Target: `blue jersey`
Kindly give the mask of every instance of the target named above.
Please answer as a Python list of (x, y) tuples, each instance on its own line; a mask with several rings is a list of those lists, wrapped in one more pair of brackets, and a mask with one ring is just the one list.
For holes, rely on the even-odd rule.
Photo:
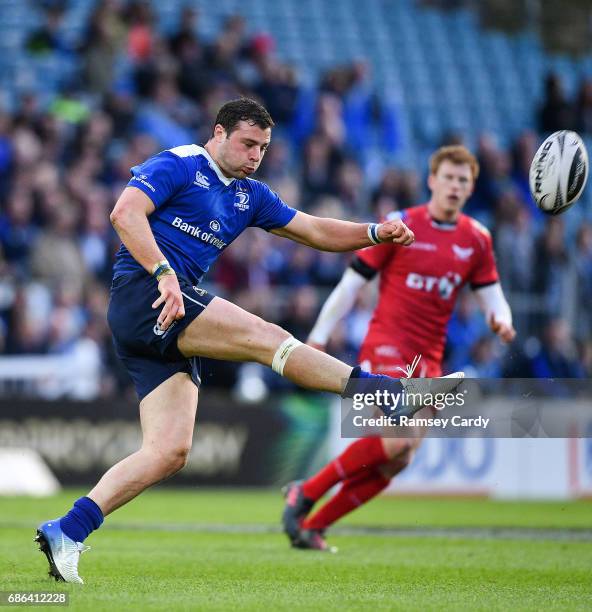
[[(296, 214), (296, 210), (288, 206), (264, 183), (249, 178), (241, 180), (225, 177), (218, 166), (203, 147), (192, 144), (177, 147), (160, 153), (142, 164), (131, 169), (132, 177), (128, 184), (141, 190), (151, 199), (156, 209), (148, 218), (152, 232), (160, 249), (175, 271), (197, 284), (224, 249), (250, 225), (269, 230), (287, 225)], [(116, 256), (114, 278), (143, 268), (122, 244)]]

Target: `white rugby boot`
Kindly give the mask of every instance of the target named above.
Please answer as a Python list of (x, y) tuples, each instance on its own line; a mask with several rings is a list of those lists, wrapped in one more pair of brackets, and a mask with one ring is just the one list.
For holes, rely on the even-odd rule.
[(405, 378), (401, 378), (400, 382), (407, 394), (420, 395), (418, 403), (414, 405), (413, 409), (406, 413), (412, 415), (425, 405), (432, 406), (432, 402), (427, 398), (437, 394), (445, 394), (454, 391), (460, 384), (465, 376), (464, 371), (458, 371), (445, 376), (432, 378), (413, 378), (414, 372), (421, 359), (421, 355), (416, 355), (412, 363), (405, 368), (398, 368), (405, 374)]
[(80, 542), (76, 542), (67, 536), (62, 530), (60, 526), (60, 519), (56, 519), (41, 524), (37, 530), (35, 541), (39, 543), (40, 550), (45, 554), (49, 563), (49, 575), (55, 578), (56, 581), (84, 584), (83, 580), (78, 573), (78, 563), (81, 554), (91, 548)]
[(460, 385), (465, 376), (464, 372), (458, 371), (445, 376), (434, 378), (401, 378), (400, 382), (407, 393), (413, 393), (425, 395), (429, 395), (447, 393), (452, 391)]

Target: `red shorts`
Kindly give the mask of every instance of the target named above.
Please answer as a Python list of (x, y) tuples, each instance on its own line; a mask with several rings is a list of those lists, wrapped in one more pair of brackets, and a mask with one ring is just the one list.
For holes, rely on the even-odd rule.
[[(400, 378), (406, 376), (407, 366), (411, 364), (416, 356), (393, 345), (379, 344), (368, 344), (364, 343), (361, 348), (359, 358), (359, 362), (362, 368), (376, 374), (383, 374), (394, 377)], [(427, 360), (422, 357), (413, 373), (413, 377), (438, 377), (442, 375), (441, 363), (434, 361)]]

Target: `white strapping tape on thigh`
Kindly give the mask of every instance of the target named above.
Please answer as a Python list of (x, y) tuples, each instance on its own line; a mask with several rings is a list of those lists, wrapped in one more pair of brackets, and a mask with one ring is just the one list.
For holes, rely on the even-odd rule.
[(280, 375), (283, 375), (283, 371), (288, 358), (294, 349), (301, 345), (303, 343), (292, 336), (282, 342), (277, 349), (272, 361), (272, 370)]

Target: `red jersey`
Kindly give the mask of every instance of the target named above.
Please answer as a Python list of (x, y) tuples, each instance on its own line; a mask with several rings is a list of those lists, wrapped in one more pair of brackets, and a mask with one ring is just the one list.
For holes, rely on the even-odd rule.
[(368, 279), (380, 272), (379, 298), (361, 349), (360, 362), (366, 361), (371, 370), (391, 374), (398, 366), (403, 367), (420, 354), (422, 358), (415, 375), (440, 376), (447, 324), (452, 314), (459, 289), (468, 282), (474, 288), (499, 282), (490, 235), (487, 229), (471, 217), (461, 213), (455, 224), (440, 223), (430, 217), (426, 204), (402, 211), (401, 218), (415, 234), (415, 242), (407, 247), (391, 243), (385, 243), (358, 251), (351, 267)]

